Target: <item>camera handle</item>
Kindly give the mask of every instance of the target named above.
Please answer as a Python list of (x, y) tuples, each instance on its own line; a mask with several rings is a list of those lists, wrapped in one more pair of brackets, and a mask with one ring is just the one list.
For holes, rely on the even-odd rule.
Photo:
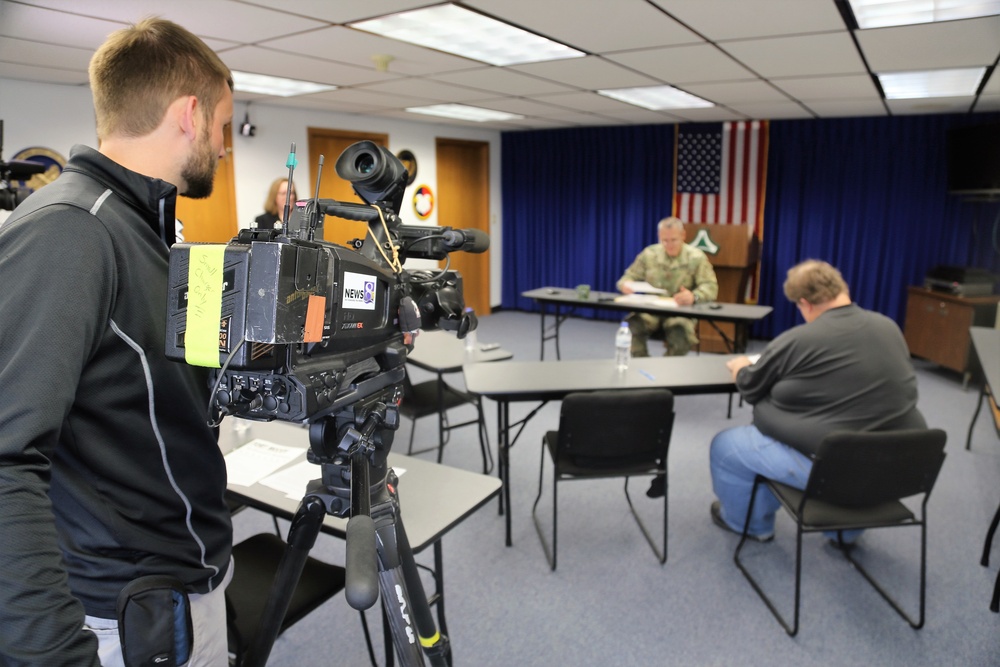
[[(425, 652), (432, 666), (451, 667), (449, 640), (437, 630), (400, 515), (396, 475), (383, 463), (374, 466), (370, 454), (373, 434), (381, 427), (385, 412), (383, 407), (369, 413), (360, 432), (349, 428), (340, 446), (349, 452), (349, 457), (321, 463), (323, 478), (310, 483), (290, 525), (285, 552), (280, 563), (263, 612), (260, 629), (249, 650), (244, 664), (250, 667), (263, 667), (267, 661), (310, 551), (315, 543), (326, 514), (343, 517), (351, 513), (351, 504), (357, 509), (349, 521), (347, 533), (347, 598), (352, 607), (364, 609), (375, 603), (367, 572), (373, 546), (378, 562), (378, 577), (385, 616), (388, 620), (396, 652), (403, 667), (423, 667)], [(333, 417), (325, 417), (310, 429), (311, 439), (324, 438), (327, 430), (333, 430)], [(379, 481), (373, 486), (368, 482), (372, 476)], [(345, 490), (353, 501), (345, 503)]]

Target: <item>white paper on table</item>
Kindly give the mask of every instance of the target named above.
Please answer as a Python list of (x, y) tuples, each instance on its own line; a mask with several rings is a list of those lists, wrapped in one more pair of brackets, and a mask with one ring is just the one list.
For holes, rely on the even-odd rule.
[(748, 355), (748, 359), (749, 359), (751, 364), (752, 364), (756, 363), (759, 359), (761, 355), (759, 354), (756, 354), (752, 355)]
[(260, 439), (254, 439), (227, 454), (225, 458), (229, 483), (245, 486), (251, 486), (296, 458), (302, 453), (301, 447), (290, 447)]
[[(290, 499), (299, 500), (305, 496), (308, 483), (315, 479), (319, 479), (322, 475), (320, 466), (305, 460), (288, 467), (260, 480), (260, 484), (264, 485), (283, 493)], [(402, 468), (394, 468), (397, 477), (401, 477), (406, 471)]]
[(645, 281), (625, 281), (624, 285), (629, 287), (634, 293), (651, 294), (665, 295), (667, 294), (666, 290), (652, 286), (651, 284)]
[(624, 303), (645, 304), (658, 305), (666, 307), (678, 307), (674, 298), (660, 296), (653, 294), (641, 294), (637, 293), (633, 294), (622, 295), (615, 298), (615, 302)]
[(304, 460), (260, 480), (260, 484), (267, 486), (285, 494), (287, 497), (298, 500), (304, 497), (308, 484), (311, 480), (321, 478), (321, 470), (320, 466)]

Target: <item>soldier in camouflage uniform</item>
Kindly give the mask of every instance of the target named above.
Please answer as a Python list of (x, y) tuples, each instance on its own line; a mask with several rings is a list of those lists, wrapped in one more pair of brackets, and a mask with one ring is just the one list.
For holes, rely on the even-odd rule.
[[(681, 306), (712, 301), (718, 296), (718, 282), (713, 269), (704, 252), (685, 243), (685, 232), (682, 220), (669, 216), (657, 224), (659, 243), (646, 247), (636, 258), (617, 284), (618, 290), (626, 294), (633, 292), (626, 282), (631, 281), (645, 281), (655, 287), (663, 289)], [(627, 317), (632, 335), (632, 356), (637, 357), (649, 357), (647, 343), (650, 336), (660, 331), (664, 334), (666, 356), (684, 356), (698, 340), (695, 332), (695, 320), (683, 317), (666, 317), (643, 313), (630, 313)]]

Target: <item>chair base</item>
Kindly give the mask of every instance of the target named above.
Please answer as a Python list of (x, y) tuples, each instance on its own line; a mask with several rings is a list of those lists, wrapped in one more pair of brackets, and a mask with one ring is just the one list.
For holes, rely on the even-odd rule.
[[(740, 559), (740, 555), (745, 543), (749, 540), (748, 529), (759, 484), (755, 481), (751, 496), (751, 500), (741, 537), (734, 554), (734, 563), (789, 636), (795, 636), (799, 628), (799, 618), (801, 585), (802, 538), (804, 534), (820, 532), (838, 531), (839, 550), (845, 558), (868, 582), (874, 589), (913, 629), (923, 628), (925, 615), (926, 553), (926, 524), (922, 521), (915, 521), (901, 524), (862, 526), (836, 526), (806, 527), (797, 522), (795, 566), (794, 605), (793, 617), (791, 623), (781, 614), (758, 582), (750, 573)], [(920, 580), (919, 595), (919, 617), (915, 620), (903, 610), (899, 603), (893, 598), (853, 556), (854, 549), (849, 547), (840, 540), (840, 531), (862, 528), (895, 527), (908, 527), (921, 528)], [(786, 500), (772, 483), (766, 480), (762, 482), (785, 504)], [(794, 519), (798, 517), (792, 511)]]
[[(629, 478), (625, 477), (624, 486), (625, 497), (631, 513), (644, 537), (661, 565), (667, 563), (668, 553), (668, 516), (667, 493), (664, 494), (664, 511), (663, 544), (661, 549), (633, 505), (628, 489)], [(540, 481), (539, 492), (534, 502), (532, 510), (532, 519), (546, 559), (552, 571), (556, 570), (557, 518), (556, 488), (557, 482), (553, 484), (553, 538), (551, 548), (546, 538), (540, 521), (537, 516), (537, 507), (541, 497), (542, 490)], [(566, 477), (564, 481), (573, 480)]]

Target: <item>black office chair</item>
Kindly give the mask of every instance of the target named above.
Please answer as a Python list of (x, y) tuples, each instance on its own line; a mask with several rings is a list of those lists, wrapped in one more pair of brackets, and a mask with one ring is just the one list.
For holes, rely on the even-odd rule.
[[(926, 568), (926, 505), (944, 460), (945, 432), (939, 429), (874, 432), (838, 432), (828, 435), (821, 443), (804, 491), (758, 476), (755, 480), (741, 539), (734, 554), (735, 563), (778, 621), (790, 636), (797, 634), (799, 625), (802, 537), (805, 533), (837, 531), (839, 550), (888, 603), (916, 630), (924, 625)], [(746, 541), (754, 499), (761, 484), (771, 490), (796, 523), (796, 548), (793, 623), (789, 624), (740, 560), (740, 555)], [(844, 543), (842, 531), (918, 525), (921, 531), (919, 605), (919, 619), (914, 621), (853, 556), (854, 545)], [(900, 500), (919, 495), (923, 496), (918, 517)]]
[[(226, 590), (226, 599), (229, 616), (227, 622), (229, 632), (228, 643), (233, 666), (240, 667), (258, 631), (269, 592), (286, 546), (279, 536), (262, 532), (243, 541), (233, 547), (234, 572), (232, 580)], [(345, 572), (343, 567), (325, 563), (310, 556), (307, 560), (280, 628), (283, 632), (342, 590), (345, 585)]]
[[(666, 462), (674, 416), (672, 393), (665, 389), (640, 389), (571, 393), (562, 402), (558, 431), (548, 432), (542, 439), (539, 488), (532, 510), (533, 520), (547, 560), (552, 570), (556, 570), (558, 514), (558, 483), (562, 481), (623, 477), (625, 497), (633, 517), (662, 565), (667, 559), (668, 493), (663, 496), (663, 543), (661, 551), (633, 506), (628, 490), (628, 479), (633, 476), (667, 476)], [(536, 513), (542, 494), (546, 451), (553, 462), (553, 508), (551, 553)]]
[[(443, 445), (448, 443), (451, 430), (477, 424), (484, 474), (489, 474), (492, 470), (492, 456), (490, 451), (487, 430), (481, 401), (481, 397), (460, 390), (441, 380), (433, 379), (413, 384), (408, 374), (404, 379), (403, 398), (399, 408), (400, 414), (412, 421), (407, 455), (419, 454), (438, 449), (437, 463), (441, 463), (443, 456)], [(413, 442), (417, 419), (433, 415), (439, 417), (439, 444), (435, 447), (413, 451)], [(467, 405), (476, 409), (477, 418), (451, 424), (448, 419), (447, 411)]]

